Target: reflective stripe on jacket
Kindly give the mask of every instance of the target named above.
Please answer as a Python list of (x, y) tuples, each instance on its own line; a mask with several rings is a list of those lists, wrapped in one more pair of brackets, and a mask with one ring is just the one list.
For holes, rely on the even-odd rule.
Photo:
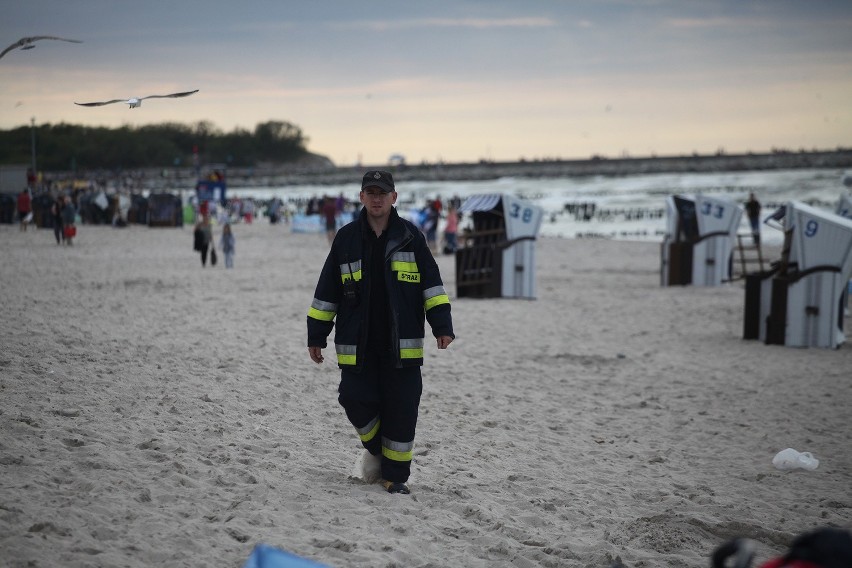
[[(391, 322), (390, 334), (397, 360), (397, 366), (420, 366), (423, 362), (425, 320), (429, 322), (433, 335), (454, 337), (449, 298), (444, 288), (437, 264), (421, 232), (410, 222), (399, 217), (396, 210), (392, 209), (387, 230), (388, 235), (384, 261), (388, 270), (384, 270)], [(366, 212), (363, 208), (358, 219), (341, 228), (337, 234), (322, 269), (307, 316), (308, 346), (326, 347), (329, 334), (335, 329), (334, 340), (338, 366), (359, 369), (371, 324), (369, 309), (370, 275), (368, 271), (370, 247), (364, 247), (364, 231), (371, 230), (366, 217)]]

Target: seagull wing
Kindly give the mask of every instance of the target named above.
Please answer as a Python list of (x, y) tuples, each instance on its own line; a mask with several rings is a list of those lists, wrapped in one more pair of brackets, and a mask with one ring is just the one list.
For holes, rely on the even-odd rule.
[(125, 99), (115, 99), (108, 101), (101, 102), (79, 103), (75, 102), (74, 104), (81, 106), (85, 106), (90, 107), (101, 106), (120, 102), (125, 103), (129, 102)]
[(89, 106), (87, 107), (101, 106), (119, 102), (127, 103), (131, 103), (134, 101), (140, 101), (144, 99), (155, 98), (176, 98), (189, 96), (199, 91), (197, 89), (192, 91), (176, 93), (165, 95), (154, 95), (129, 99), (118, 99), (102, 102), (80, 103), (74, 102), (80, 106)]
[(8, 52), (26, 45), (29, 38), (24, 38), (6, 47), (0, 54), (0, 59)]
[(43, 36), (35, 36), (24, 38), (20, 41), (24, 41), (27, 43), (31, 43), (38, 40), (48, 39), (53, 40), (57, 40), (75, 43), (84, 43), (80, 40), (76, 40), (54, 36), (41, 35)]
[(140, 99), (159, 98), (174, 98), (185, 97), (193, 94), (199, 91), (197, 88), (196, 90), (185, 92), (176, 93), (165, 95), (152, 95), (144, 97), (140, 97)]
[(82, 41), (78, 40), (63, 38), (55, 36), (48, 36), (45, 35), (41, 36), (34, 36), (21, 38), (21, 39), (4, 49), (0, 54), (0, 58), (10, 51), (29, 45), (36, 41), (44, 39), (60, 40), (63, 41), (77, 43), (83, 43)]

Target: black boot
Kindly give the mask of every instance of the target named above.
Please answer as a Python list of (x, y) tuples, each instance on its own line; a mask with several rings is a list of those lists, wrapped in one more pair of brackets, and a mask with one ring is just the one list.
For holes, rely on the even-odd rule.
[(382, 482), (383, 485), (389, 493), (410, 494), (410, 491), (406, 484), (399, 482), (385, 481)]

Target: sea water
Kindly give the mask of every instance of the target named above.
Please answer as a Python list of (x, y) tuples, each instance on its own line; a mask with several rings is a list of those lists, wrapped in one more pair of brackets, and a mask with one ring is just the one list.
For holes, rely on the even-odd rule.
[[(797, 200), (831, 212), (835, 211), (841, 195), (849, 191), (842, 181), (848, 173), (841, 169), (796, 169), (703, 173), (685, 173), (547, 178), (505, 178), (477, 181), (407, 181), (399, 175), (397, 207), (401, 214), (410, 217), (430, 200), (440, 198), (444, 203), (453, 198), (461, 200), (480, 194), (509, 194), (541, 206), (545, 213), (540, 233), (544, 236), (662, 241), (666, 226), (665, 201), (669, 195), (704, 195), (726, 198), (743, 205), (752, 191), (763, 206), (761, 216), (764, 220), (787, 201)], [(248, 197), (265, 200), (277, 197), (286, 202), (302, 201), (315, 197), (344, 195), (348, 200), (357, 200), (360, 178), (353, 174), (353, 183), (338, 185), (301, 185), (281, 187), (261, 187), (229, 188), (229, 196)], [(762, 225), (762, 241), (767, 244), (783, 243), (783, 232), (771, 223)], [(740, 232), (750, 233), (747, 217), (743, 214)], [(594, 214), (586, 218), (576, 213), (583, 206), (588, 214), (594, 205)]]

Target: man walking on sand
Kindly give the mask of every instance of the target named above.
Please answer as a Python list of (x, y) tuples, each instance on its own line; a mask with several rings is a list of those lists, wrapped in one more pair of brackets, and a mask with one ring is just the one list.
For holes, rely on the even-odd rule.
[(318, 364), (323, 362), (322, 350), (336, 321), (335, 349), (341, 373), (338, 399), (365, 448), (365, 455), (361, 457), (362, 477), (367, 483), (379, 480), (388, 492), (407, 494), (422, 382), (420, 367), (423, 362), (424, 322), (428, 320), (439, 349), (446, 349), (454, 339), (449, 298), (444, 289), (438, 267), (419, 228), (398, 215), (394, 206), (397, 196), (391, 172), (369, 171), (363, 176), (360, 197), (363, 207), (357, 219), (343, 227), (337, 232), (323, 267), (307, 318), (309, 356)]

